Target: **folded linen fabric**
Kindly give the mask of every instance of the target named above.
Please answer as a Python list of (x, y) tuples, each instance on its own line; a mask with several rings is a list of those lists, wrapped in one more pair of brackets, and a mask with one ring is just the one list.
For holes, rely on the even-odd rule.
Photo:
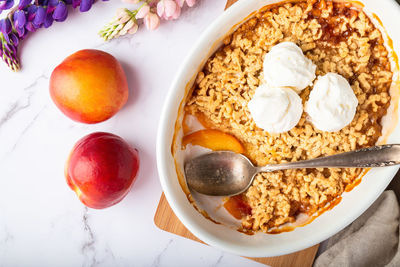
[(390, 190), (384, 192), (367, 211), (362, 214), (359, 218), (343, 230), (321, 244), (317, 258), (314, 263), (314, 267), (339, 266), (349, 266), (353, 267), (362, 266), (400, 266), (399, 229), (399, 205), (394, 192)]

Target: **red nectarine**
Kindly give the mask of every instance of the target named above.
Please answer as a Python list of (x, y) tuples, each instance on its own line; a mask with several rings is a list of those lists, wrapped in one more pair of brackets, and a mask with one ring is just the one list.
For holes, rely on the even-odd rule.
[(71, 189), (75, 191), (80, 200), (87, 206), (93, 208), (100, 209), (112, 206), (121, 201), (129, 191), (135, 180), (139, 166), (139, 158), (137, 150), (133, 149), (120, 137), (110, 133), (101, 132), (97, 132), (88, 135), (79, 140), (75, 145), (66, 164), (65, 173), (67, 182)]

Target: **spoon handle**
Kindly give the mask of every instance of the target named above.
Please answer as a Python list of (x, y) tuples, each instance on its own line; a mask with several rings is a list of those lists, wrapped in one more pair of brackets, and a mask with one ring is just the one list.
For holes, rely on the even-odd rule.
[(257, 172), (267, 172), (286, 169), (313, 168), (356, 168), (360, 167), (364, 168), (373, 167), (382, 167), (400, 164), (400, 144), (392, 144), (386, 145), (376, 146), (338, 154), (330, 156), (313, 159), (287, 163), (277, 164), (272, 164), (261, 167), (258, 167)]

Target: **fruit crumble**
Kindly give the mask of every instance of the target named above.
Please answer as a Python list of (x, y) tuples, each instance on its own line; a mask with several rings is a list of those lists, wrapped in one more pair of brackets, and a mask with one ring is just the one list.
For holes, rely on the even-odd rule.
[[(362, 10), (346, 2), (321, 1), (288, 2), (274, 5), (257, 13), (223, 41), (222, 47), (208, 59), (204, 67), (198, 74), (194, 85), (186, 100), (185, 114), (196, 116), (206, 129), (220, 130), (237, 138), (245, 149), (244, 153), (257, 166), (310, 159), (358, 149), (375, 145), (382, 132), (381, 119), (386, 114), (391, 98), (389, 92), (393, 75), (382, 35)], [(264, 83), (263, 60), (272, 47), (282, 42), (292, 42), (299, 46), (306, 57), (316, 65), (315, 75), (321, 76), (331, 72), (339, 74), (348, 81), (358, 101), (357, 108), (353, 120), (341, 130), (333, 132), (321, 131), (314, 127), (305, 111), (295, 127), (284, 133), (270, 133), (258, 127), (252, 117), (248, 108), (248, 104), (258, 87)], [(249, 230), (269, 232), (273, 229), (289, 222), (294, 222), (299, 213), (313, 214), (338, 197), (345, 191), (346, 186), (354, 182), (363, 170), (356, 168), (326, 168), (289, 170), (258, 174), (250, 187), (242, 196), (244, 203), (249, 206), (242, 215), (242, 227)], [(304, 107), (307, 103), (313, 84), (298, 93)]]

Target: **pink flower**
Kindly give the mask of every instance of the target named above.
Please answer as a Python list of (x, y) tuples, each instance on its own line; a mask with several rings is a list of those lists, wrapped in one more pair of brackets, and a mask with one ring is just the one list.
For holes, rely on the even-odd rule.
[(195, 5), (196, 1), (197, 0), (186, 0), (186, 2), (189, 7), (193, 7)]
[(172, 0), (161, 0), (157, 5), (157, 14), (162, 18), (166, 20), (169, 20), (176, 19), (180, 16), (181, 10), (181, 8), (179, 4)]
[(149, 12), (144, 18), (144, 23), (147, 29), (151, 30), (155, 30), (156, 29), (159, 27), (160, 21), (159, 17), (155, 13)]
[(182, 8), (185, 2), (186, 2), (189, 7), (191, 7), (195, 5), (196, 1), (197, 0), (175, 0), (175, 1), (177, 4), (178, 5)]
[(135, 19), (140, 19), (145, 17), (150, 11), (150, 9), (149, 5), (145, 4), (144, 6), (139, 9), (135, 17), (137, 18)]
[(129, 29), (127, 33), (132, 34), (136, 33), (138, 29), (138, 25), (136, 24), (135, 24), (132, 26), (133, 27)]
[(183, 7), (183, 5), (185, 1), (186, 0), (175, 0), (176, 3), (181, 7)]
[(176, 19), (180, 16), (181, 12), (181, 8), (177, 5), (177, 7), (173, 15), (172, 14), (172, 19)]

